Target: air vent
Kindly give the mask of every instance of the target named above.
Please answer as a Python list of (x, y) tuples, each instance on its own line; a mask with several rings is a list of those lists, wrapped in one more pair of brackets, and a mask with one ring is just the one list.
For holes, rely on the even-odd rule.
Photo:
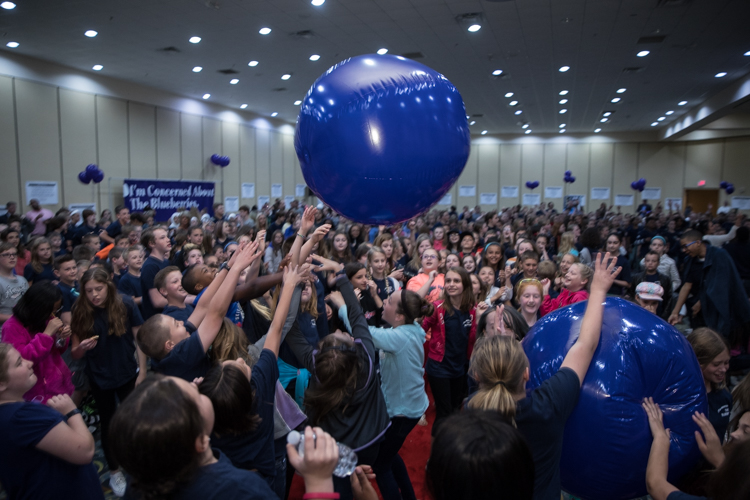
[(644, 67), (627, 67), (623, 69), (623, 74), (631, 74), (640, 73), (644, 71)]
[(282, 92), (287, 90), (288, 89), (284, 87), (281, 87), (277, 88), (273, 88), (272, 90), (275, 92)]
[(311, 30), (301, 30), (303, 31), (299, 31), (291, 33), (290, 32), (290, 37), (294, 38), (303, 39), (308, 39), (312, 38), (317, 35)]
[(409, 59), (417, 59), (424, 58), (424, 54), (418, 51), (417, 52), (413, 52), (405, 53), (401, 54), (401, 56)]
[(239, 72), (233, 69), (229, 68), (230, 69), (225, 69), (217, 70), (218, 73), (221, 73), (226, 75), (239, 74)]
[(482, 118), (483, 116), (483, 114), (474, 114), (470, 116), (473, 118)]
[(162, 48), (156, 50), (160, 52), (173, 53), (180, 53), (181, 51), (177, 48), (173, 46), (170, 46)]
[(667, 35), (656, 35), (654, 36), (645, 36), (638, 39), (637, 44), (657, 44), (661, 43), (665, 40), (666, 36)]
[(690, 5), (692, 2), (692, 0), (658, 0), (657, 7), (680, 7)]

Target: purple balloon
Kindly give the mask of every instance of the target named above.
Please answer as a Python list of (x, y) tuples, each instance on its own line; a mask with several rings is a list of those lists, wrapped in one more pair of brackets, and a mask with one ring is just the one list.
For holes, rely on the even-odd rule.
[(99, 170), (97, 165), (95, 164), (89, 164), (86, 168), (85, 170), (90, 176), (97, 172)]
[(721, 189), (726, 189), (728, 187), (729, 183), (726, 181), (721, 181), (719, 185)]
[(222, 159), (221, 166), (224, 167), (228, 166), (230, 163), (230, 158), (227, 156), (223, 156)]
[(92, 177), (91, 177), (94, 182), (98, 184), (98, 183), (102, 182), (104, 178), (104, 174), (101, 170), (97, 170)]
[(637, 181), (633, 181), (632, 183), (631, 181), (631, 189), (636, 190), (638, 190)]
[(532, 189), (533, 189), (532, 184), (534, 184), (530, 181), (526, 181), (525, 185), (526, 185), (527, 188)]
[(86, 170), (79, 172), (78, 177), (79, 181), (85, 184), (89, 184), (92, 180), (87, 170)]
[(575, 176), (571, 176), (569, 181), (570, 183), (574, 183), (576, 179), (576, 177)]
[(213, 154), (210, 159), (213, 164), (219, 166), (221, 165), (221, 156), (217, 154)]
[(646, 183), (646, 179), (644, 178), (640, 178), (638, 182), (639, 188), (641, 190), (645, 187)]
[(565, 176), (568, 177), (572, 176), (572, 171), (568, 170), (566, 171), (565, 172)]
[(735, 190), (733, 184), (729, 183), (725, 189), (727, 194), (732, 194)]

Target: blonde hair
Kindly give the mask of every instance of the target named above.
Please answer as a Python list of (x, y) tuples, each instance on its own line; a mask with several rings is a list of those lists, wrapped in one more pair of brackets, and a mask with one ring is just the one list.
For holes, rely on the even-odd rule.
[(235, 360), (238, 358), (248, 359), (248, 342), (245, 333), (230, 320), (225, 317), (214, 341), (211, 346), (210, 357), (214, 364), (219, 364), (224, 361), (229, 360)]
[(575, 249), (575, 237), (573, 231), (567, 231), (561, 234), (559, 249), (558, 255), (564, 255), (574, 249)]
[[(723, 337), (713, 330), (705, 327), (701, 327), (696, 329), (686, 337), (691, 345), (696, 355), (698, 362), (702, 369), (714, 360), (719, 355), (726, 350), (728, 351), (728, 347)], [(726, 376), (724, 381), (719, 384), (711, 383), (712, 390), (720, 390), (726, 388)]]
[(477, 342), (472, 354), (470, 362), (469, 373), (479, 383), (479, 389), (468, 403), (468, 408), (484, 410), (496, 411), (509, 418), (514, 419), (516, 411), (516, 401), (513, 396), (523, 390), (524, 382), (524, 375), (529, 363), (521, 345), (515, 338), (506, 336), (484, 337)]
[(581, 277), (582, 280), (586, 280), (586, 282), (582, 289), (588, 291), (589, 291), (592, 278), (593, 278), (593, 269), (582, 263), (578, 262), (571, 265), (571, 269), (574, 266), (578, 266)]

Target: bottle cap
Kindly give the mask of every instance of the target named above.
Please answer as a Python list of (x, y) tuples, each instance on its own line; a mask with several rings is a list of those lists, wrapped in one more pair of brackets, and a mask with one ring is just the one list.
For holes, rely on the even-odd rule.
[(287, 443), (297, 446), (300, 443), (301, 439), (301, 435), (298, 431), (294, 430), (291, 430), (287, 436)]

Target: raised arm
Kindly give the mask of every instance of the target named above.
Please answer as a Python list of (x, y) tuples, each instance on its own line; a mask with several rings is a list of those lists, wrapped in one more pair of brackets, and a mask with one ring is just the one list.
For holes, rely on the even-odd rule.
[(609, 252), (603, 255), (599, 252), (595, 259), (595, 270), (591, 285), (591, 289), (587, 306), (582, 322), (578, 339), (568, 352), (562, 364), (561, 368), (565, 367), (570, 368), (578, 375), (579, 383), (582, 384), (600, 339), (604, 304), (607, 292), (612, 285), (614, 280), (619, 274), (621, 269), (615, 266), (616, 259), (610, 259)]
[(305, 208), (302, 218), (299, 230), (294, 236), (294, 241), (290, 250), (291, 260), (291, 266), (294, 267), (300, 265), (300, 254), (305, 238), (314, 225), (315, 219), (315, 215), (317, 211), (316, 207), (309, 206)]
[(294, 292), (301, 279), (299, 270), (297, 266), (288, 266), (284, 271), (284, 282), (275, 313), (264, 344), (264, 349), (269, 349), (278, 357), (283, 327), (285, 326), (290, 308), (291, 299)]
[(331, 228), (331, 225), (327, 224), (322, 225), (316, 229), (311, 237), (306, 241), (301, 250), (300, 255), (300, 262), (305, 262), (308, 256), (311, 255), (314, 246), (318, 243), (327, 235)]
[(353, 286), (346, 276), (341, 275), (337, 281), (337, 286), (343, 297), (348, 311), (349, 322), (351, 326), (351, 335), (356, 339), (360, 339), (368, 350), (370, 355), (373, 356), (375, 352), (368, 326), (360, 304), (354, 292)]
[[(301, 298), (301, 294), (304, 287), (302, 287), (298, 284), (294, 289), (285, 322), (282, 329), (281, 338), (280, 342), (283, 343), (287, 335), (295, 324), (297, 315), (299, 311), (299, 306)], [(262, 350), (268, 337), (269, 331), (260, 338), (254, 345)]]
[[(197, 328), (199, 327), (205, 317), (207, 312), (211, 306), (212, 300), (229, 273), (226, 268), (219, 271), (210, 284), (203, 293), (198, 305), (188, 319), (191, 324)], [(233, 268), (241, 251), (235, 251), (227, 264), (229, 268)], [(240, 274), (243, 269), (239, 269)]]
[[(87, 426), (84, 422), (80, 413), (69, 417), (66, 422), (61, 422), (48, 431), (46, 435), (36, 444), (36, 448), (67, 462), (78, 465), (85, 465), (91, 463), (95, 450), (95, 444), (94, 439)], [(77, 407), (68, 395), (56, 395), (48, 401), (47, 405), (65, 415)]]
[[(261, 259), (256, 259), (250, 266), (246, 280), (246, 282), (254, 280), (258, 277), (260, 269), (261, 263)], [(264, 246), (266, 230), (260, 230), (256, 235), (255, 241), (259, 243), (259, 250)]]
[(652, 433), (653, 439), (648, 461), (646, 473), (646, 484), (648, 492), (654, 500), (666, 500), (669, 495), (676, 491), (680, 491), (676, 487), (669, 483), (667, 479), (668, 471), (668, 464), (670, 441), (670, 433), (668, 429), (664, 429), (662, 417), (662, 413), (658, 405), (654, 403), (652, 398), (646, 398), (642, 405), (647, 414), (650, 428)]

